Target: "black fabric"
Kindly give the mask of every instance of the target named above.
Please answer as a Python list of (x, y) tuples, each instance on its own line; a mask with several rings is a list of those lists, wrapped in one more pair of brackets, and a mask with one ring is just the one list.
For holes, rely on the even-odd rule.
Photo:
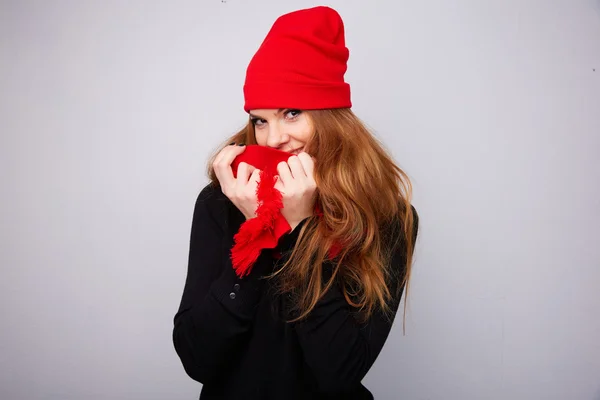
[[(275, 250), (264, 250), (249, 276), (241, 279), (235, 275), (229, 258), (234, 235), (244, 220), (243, 216), (218, 187), (208, 186), (203, 189), (196, 202), (192, 224), (187, 277), (179, 309), (174, 318), (173, 340), (175, 349), (187, 374), (193, 379), (203, 384), (200, 399), (290, 400), (297, 399), (345, 399), (356, 400), (373, 398), (372, 394), (360, 383), (375, 361), (387, 338), (394, 319), (376, 312), (365, 324), (358, 323), (351, 308), (346, 302), (341, 290), (335, 285), (325, 295), (306, 319), (295, 324), (284, 321), (285, 299), (273, 290), (273, 281), (261, 278), (272, 271), (277, 260), (272, 253), (286, 254), (295, 244), (300, 230), (305, 221), (282, 239)], [(392, 270), (397, 272), (396, 287), (404, 271), (405, 263), (400, 245), (391, 258)], [(392, 303), (394, 316), (401, 298), (398, 294)], [(400, 293), (401, 287), (392, 288), (392, 293)], [(418, 216), (413, 208), (416, 222)]]

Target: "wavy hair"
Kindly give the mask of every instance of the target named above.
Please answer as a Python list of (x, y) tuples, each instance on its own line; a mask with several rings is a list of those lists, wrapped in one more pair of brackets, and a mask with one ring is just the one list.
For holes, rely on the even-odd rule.
[[(270, 276), (277, 276), (280, 293), (292, 295), (292, 321), (301, 320), (311, 312), (318, 301), (335, 282), (339, 282), (347, 302), (354, 307), (364, 322), (377, 308), (387, 315), (391, 310), (390, 303), (392, 296), (400, 296), (403, 289), (408, 293), (415, 238), (415, 216), (411, 205), (412, 187), (409, 177), (396, 165), (383, 146), (350, 109), (329, 109), (325, 110), (306, 110), (315, 131), (303, 150), (315, 158), (316, 201), (323, 215), (314, 215), (302, 226), (297, 243), (285, 263)], [(253, 124), (249, 121), (245, 127), (225, 142), (256, 144)], [(401, 245), (403, 271), (390, 271), (391, 256)], [(341, 250), (332, 261), (328, 256), (328, 250), (335, 243), (342, 243)], [(213, 156), (208, 165), (208, 174), (213, 184), (219, 183), (212, 167)], [(406, 300), (405, 296), (404, 318), (406, 314)]]

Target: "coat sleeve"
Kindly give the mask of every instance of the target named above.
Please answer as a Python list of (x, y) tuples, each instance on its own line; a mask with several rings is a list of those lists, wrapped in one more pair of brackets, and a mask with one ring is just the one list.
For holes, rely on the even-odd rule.
[(191, 230), (187, 275), (179, 309), (174, 318), (173, 339), (174, 346), (186, 372), (191, 378), (204, 384), (219, 379), (235, 361), (240, 348), (246, 343), (260, 295), (264, 280), (258, 278), (272, 265), (272, 256), (268, 250), (263, 251), (250, 274), (242, 279), (238, 278), (231, 265), (230, 250), (234, 239), (227, 221), (227, 198), (217, 189), (207, 186), (199, 195), (195, 205)]
[[(398, 295), (394, 297), (391, 305), (392, 313), (391, 317), (375, 311), (366, 323), (358, 323), (340, 288), (335, 284), (318, 302), (315, 307), (305, 319), (299, 322), (295, 326), (305, 361), (313, 373), (320, 390), (330, 393), (340, 393), (353, 390), (361, 381), (374, 363), (385, 343), (392, 327), (394, 318), (399, 305), (402, 290), (398, 290)], [(405, 271), (405, 251), (403, 245), (397, 245), (390, 262), (393, 271)], [(286, 238), (284, 243), (287, 247), (292, 246), (300, 229), (297, 229)], [(418, 215), (413, 207), (415, 226), (413, 237), (416, 241), (418, 227)], [(395, 286), (390, 288), (393, 295), (400, 282)]]

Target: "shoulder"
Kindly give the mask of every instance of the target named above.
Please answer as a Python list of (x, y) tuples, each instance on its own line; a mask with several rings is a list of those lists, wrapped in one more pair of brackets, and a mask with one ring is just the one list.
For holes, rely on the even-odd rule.
[[(383, 232), (385, 238), (387, 238), (392, 245), (397, 244), (399, 240), (401, 241), (406, 238), (404, 234), (405, 228), (405, 222), (400, 217), (396, 217), (383, 226), (382, 232)], [(412, 223), (413, 245), (416, 240), (419, 228), (419, 215), (415, 207), (411, 203), (412, 219)]]
[(219, 185), (211, 184), (213, 183), (208, 183), (200, 192), (197, 197), (196, 203), (213, 204), (222, 201), (222, 199), (226, 199), (225, 195), (223, 194)]
[(411, 204), (412, 218), (412, 237), (410, 241), (410, 249), (406, 234), (405, 221), (398, 216), (384, 226), (382, 231), (384, 247), (391, 264), (390, 272), (394, 278), (394, 280), (402, 278), (406, 272), (408, 255), (414, 251), (416, 241), (419, 227), (419, 216), (415, 207)]
[(413, 204), (412, 206), (411, 204), (411, 208), (413, 216), (413, 241), (417, 241), (416, 240), (418, 234), (419, 226), (419, 216), (417, 211)]
[[(412, 236), (413, 246), (418, 234), (419, 226), (419, 215), (415, 207), (411, 203), (410, 208), (411, 206), (412, 216)], [(401, 221), (400, 224), (399, 224), (401, 228), (404, 228), (404, 221)]]
[(222, 193), (220, 186), (209, 183), (201, 190), (196, 199), (194, 210), (194, 222), (196, 223), (205, 218), (208, 218), (218, 226), (222, 228), (226, 220), (231, 203), (229, 199)]

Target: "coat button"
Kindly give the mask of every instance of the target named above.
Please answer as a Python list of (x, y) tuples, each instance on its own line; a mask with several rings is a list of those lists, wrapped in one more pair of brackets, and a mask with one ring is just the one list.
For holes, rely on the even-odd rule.
[(236, 292), (239, 291), (240, 287), (240, 285), (238, 284), (234, 284), (234, 285), (233, 287)]
[(230, 295), (229, 295), (232, 300), (235, 299), (236, 295), (235, 293), (231, 292)]

